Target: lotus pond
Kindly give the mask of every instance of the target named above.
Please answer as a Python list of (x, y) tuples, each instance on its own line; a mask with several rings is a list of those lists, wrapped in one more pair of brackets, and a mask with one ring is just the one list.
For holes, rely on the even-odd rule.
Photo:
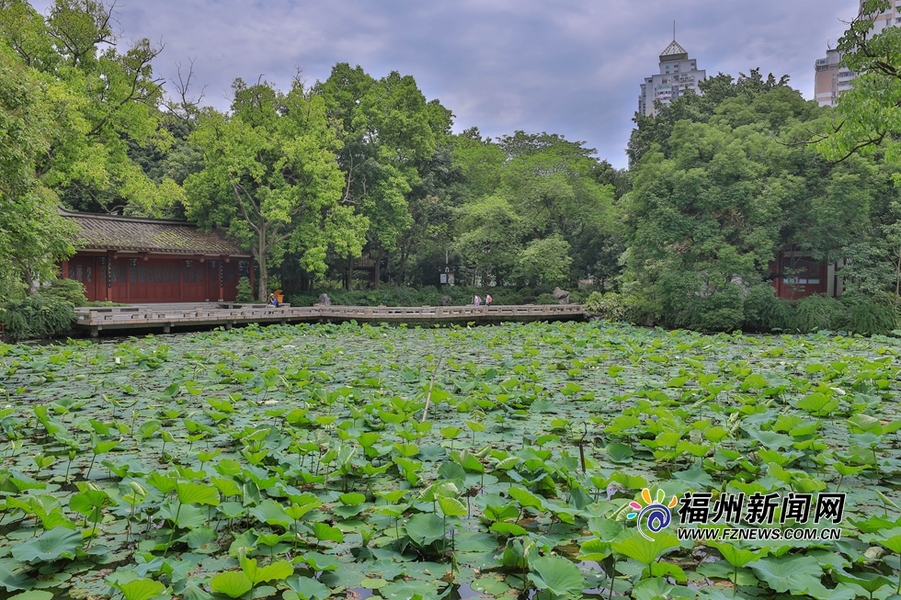
[[(818, 335), (768, 337), (665, 332), (596, 322), (440, 329), (415, 329), (346, 325), (256, 328), (100, 343), (76, 341), (54, 346), (0, 345), (0, 419), (3, 459), (0, 484), (0, 597), (34, 600), (57, 598), (288, 598), (639, 598), (897, 598), (901, 584), (901, 450), (899, 446), (899, 339)], [(682, 541), (675, 533), (680, 511), (673, 507), (673, 525), (636, 527), (635, 510), (656, 500), (689, 498), (703, 492), (714, 505), (731, 496), (845, 494), (840, 540)], [(785, 517), (783, 504), (768, 530), (826, 526)], [(734, 528), (752, 529), (747, 519)]]

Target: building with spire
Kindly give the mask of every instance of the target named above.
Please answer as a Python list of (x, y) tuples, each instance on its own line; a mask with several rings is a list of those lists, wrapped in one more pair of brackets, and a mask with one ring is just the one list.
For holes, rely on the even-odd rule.
[[(836, 49), (828, 49), (826, 57), (816, 60), (815, 66), (814, 97), (820, 106), (836, 106), (837, 100), (840, 95), (851, 88), (851, 83), (857, 75), (842, 64), (842, 54)], [(890, 27), (901, 24), (901, 2), (894, 2), (890, 8), (874, 17), (874, 26), (869, 35), (875, 35)], [(862, 10), (865, 0), (860, 0), (859, 11)]]
[(651, 117), (656, 113), (655, 100), (659, 100), (662, 104), (667, 105), (690, 90), (697, 94), (701, 94), (697, 84), (706, 79), (706, 71), (697, 69), (696, 59), (690, 59), (686, 50), (676, 41), (674, 32), (674, 39), (659, 56), (659, 73), (647, 78), (641, 85), (638, 112)]

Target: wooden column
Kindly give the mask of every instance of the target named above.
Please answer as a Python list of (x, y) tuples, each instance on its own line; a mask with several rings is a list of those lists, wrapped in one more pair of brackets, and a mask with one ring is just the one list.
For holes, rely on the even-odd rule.
[(218, 262), (218, 301), (223, 303), (224, 299), (224, 267), (225, 257), (220, 255)]
[(115, 255), (115, 251), (107, 251), (105, 268), (106, 270), (106, 282), (105, 301), (112, 301), (112, 265)]

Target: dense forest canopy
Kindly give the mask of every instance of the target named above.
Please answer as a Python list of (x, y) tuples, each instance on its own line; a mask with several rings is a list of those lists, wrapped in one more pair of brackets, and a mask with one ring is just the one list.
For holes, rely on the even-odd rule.
[[(56, 213), (56, 205), (76, 210), (195, 220), (204, 227), (226, 227), (253, 254), (259, 270), (258, 298), (277, 286), (294, 293), (334, 286), (436, 286), (439, 273), (452, 270), (461, 284), (542, 289), (590, 281), (596, 290), (619, 293), (645, 320), (677, 326), (727, 329), (751, 322), (768, 309), (774, 257), (787, 252), (845, 264), (842, 271), (847, 292), (897, 298), (901, 282), (901, 207), (893, 180), (899, 162), (896, 93), (901, 65), (901, 29), (867, 37), (872, 13), (862, 13), (841, 42), (847, 63), (862, 75), (837, 110), (821, 108), (790, 87), (786, 77), (717, 74), (701, 84), (702, 95), (688, 94), (650, 116), (637, 115), (628, 148), (629, 170), (616, 170), (583, 144), (552, 133), (514, 132), (496, 139), (485, 138), (476, 127), (454, 134), (452, 109), (425, 97), (412, 76), (394, 72), (377, 79), (359, 66), (337, 63), (327, 79), (307, 86), (298, 78), (288, 90), (235, 78), (230, 110), (221, 112), (192, 97), (190, 72), (167, 94), (152, 67), (162, 49), (144, 39), (125, 46), (112, 29), (113, 5), (95, 0), (59, 0), (42, 16), (23, 0), (0, 0), (0, 251), (0, 297), (12, 299), (53, 276), (58, 261), (73, 253), (71, 229)], [(865, 9), (877, 11), (886, 1), (871, 0)]]

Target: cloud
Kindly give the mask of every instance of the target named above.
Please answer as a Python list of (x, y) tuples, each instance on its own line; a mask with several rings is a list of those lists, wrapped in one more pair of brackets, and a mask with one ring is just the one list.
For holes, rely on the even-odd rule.
[[(180, 0), (118, 0), (119, 21), (127, 37), (160, 40), (167, 46), (155, 64), (156, 73), (170, 80), (176, 78), (178, 64), (194, 59), (196, 81), (206, 85), (206, 102), (224, 110), (229, 104), (231, 83), (237, 76), (253, 82), (260, 77), (286, 89), (299, 68), (308, 82), (327, 78), (334, 63), (358, 64), (377, 78), (395, 70), (413, 76), (428, 99), (437, 98), (456, 115), (456, 131), (475, 125), (486, 135), (498, 136), (518, 130), (555, 132), (598, 149), (598, 156), (621, 168), (626, 164), (624, 153), (642, 80), (657, 71), (658, 55), (672, 39), (672, 21), (677, 21), (677, 39), (711, 76), (721, 71), (735, 76), (758, 66), (765, 73), (786, 74), (807, 99), (812, 97), (814, 60), (825, 55), (827, 41), (834, 44), (858, 6), (855, 0), (759, 0), (753, 4), (710, 0), (606, 0), (570, 0), (553, 4), (537, 0), (328, 0)], [(50, 0), (33, 2), (38, 10), (45, 10)]]

